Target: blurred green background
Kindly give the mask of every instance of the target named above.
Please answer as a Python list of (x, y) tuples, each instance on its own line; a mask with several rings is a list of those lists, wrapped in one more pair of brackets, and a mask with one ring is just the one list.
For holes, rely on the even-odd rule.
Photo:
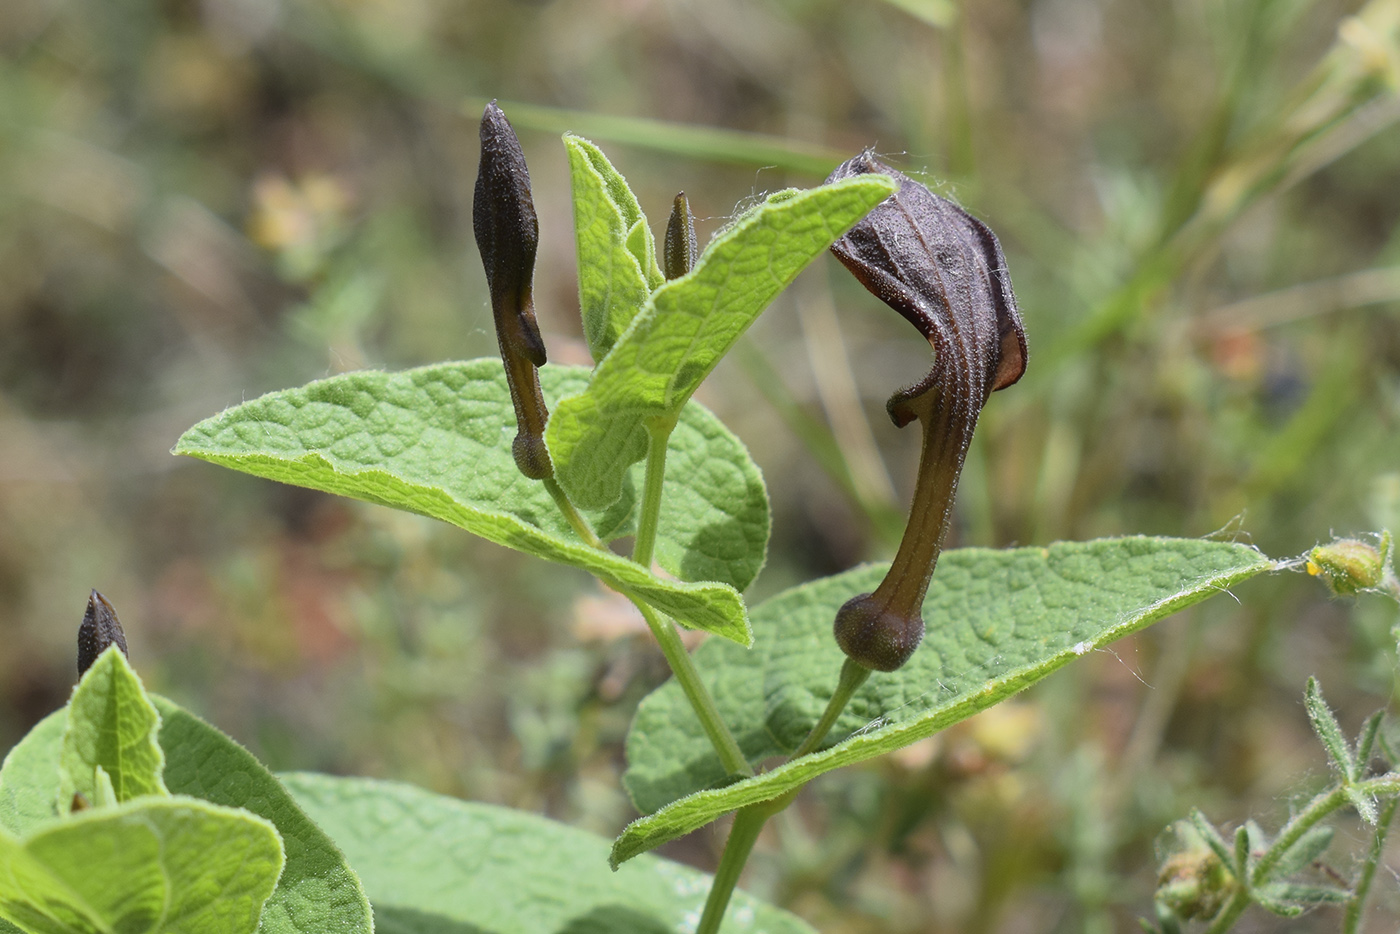
[[(600, 142), (660, 225), (678, 188), (700, 216), (701, 241), (761, 192), (818, 182), (835, 163), (868, 145), (986, 219), (1004, 243), (1032, 350), (1026, 379), (990, 400), (962, 481), (953, 544), (1000, 546), (1129, 533), (1242, 536), (1280, 558), (1332, 537), (1400, 523), (1400, 0), (982, 0), (5, 0), (0, 11), (0, 635), (0, 749), (67, 698), (76, 630), (91, 586), (115, 603), (146, 683), (209, 717), (272, 765), (405, 779), (452, 794), (534, 810), (609, 835), (634, 815), (620, 787), (621, 741), (636, 703), (666, 672), (637, 619), (583, 575), (537, 563), (422, 519), (244, 477), (167, 454), (182, 429), (232, 403), (332, 373), (495, 354), (484, 282), (469, 229), (480, 106), (498, 97), (523, 139), (542, 227), (535, 300), (553, 361), (587, 362), (579, 321), (563, 129)], [(1074, 665), (1027, 695), (875, 766), (824, 778), (764, 836), (744, 885), (834, 932), (1130, 931), (1151, 906), (1154, 835), (1194, 804), (1228, 825), (1252, 815), (1271, 828), (1327, 771), (1299, 704), (1306, 675), (1317, 674), (1349, 730), (1394, 693), (1394, 605), (1375, 597), (1340, 603), (1302, 574), (1262, 579)], [(892, 552), (912, 482), (918, 435), (889, 425), (883, 399), (927, 370), (927, 344), (826, 257), (773, 306), (699, 394), (750, 444), (772, 490), (776, 522), (768, 566), (749, 599)], [(669, 847), (668, 855), (712, 869), (724, 835), (713, 827)], [(1294, 923), (1254, 917), (1241, 930), (1337, 930), (1338, 915), (1322, 911)], [(1394, 874), (1381, 873), (1374, 930), (1400, 921)], [(1363, 831), (1345, 822), (1329, 866), (1345, 875)]]

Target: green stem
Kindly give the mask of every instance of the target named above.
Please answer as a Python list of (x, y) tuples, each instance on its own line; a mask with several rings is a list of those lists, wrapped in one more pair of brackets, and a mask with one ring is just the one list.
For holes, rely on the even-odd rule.
[(596, 549), (603, 549), (604, 545), (569, 499), (553, 476), (542, 480), (545, 487), (572, 528), (587, 545)]
[(718, 710), (682, 642), (674, 625), (642, 600), (629, 594), (629, 597), (642, 614), (655, 637), (677, 680), (727, 772), (748, 777), (754, 774), (752, 769)]
[(772, 812), (763, 803), (743, 808), (737, 812), (709, 893), (704, 910), (695, 934), (717, 934), (733, 892), (749, 856), (765, 823)]
[[(753, 771), (720, 714), (672, 623), (635, 595), (625, 593), (642, 614), (658, 643), (672, 671), (728, 773), (752, 777)], [(542, 480), (558, 507), (580, 538), (591, 547), (601, 550), (605, 547), (553, 477)], [(664, 438), (657, 482), (658, 489), (649, 524), (643, 515), (642, 523), (650, 526), (650, 550), (654, 545), (660, 498), (659, 494), (660, 474), (664, 474)], [(649, 459), (647, 480), (649, 496), (652, 482), (652, 465)]]
[(855, 693), (864, 683), (871, 673), (871, 669), (867, 668), (848, 657), (842, 666), (835, 691), (820, 719), (790, 758), (796, 759), (815, 751), (826, 736)]
[(1230, 929), (1250, 904), (1251, 900), (1247, 890), (1240, 886), (1235, 892), (1228, 903), (1212, 921), (1204, 934), (1222, 934)]
[(655, 421), (648, 424), (649, 442), (643, 495), (632, 560), (650, 570), (658, 530), (664, 480), (666, 454), (669, 437), (675, 425), (675, 420)]
[[(629, 594), (650, 628), (690, 704), (728, 773), (752, 777), (753, 771), (719, 712), (672, 623), (643, 601)], [(652, 420), (648, 425), (649, 441), (644, 489), (632, 560), (650, 571), (659, 524), (667, 445), (676, 421), (672, 420)]]
[(1292, 846), (1309, 830), (1323, 819), (1346, 803), (1347, 799), (1342, 785), (1337, 786), (1317, 795), (1308, 805), (1285, 825), (1275, 840), (1258, 860), (1249, 880), (1249, 886), (1254, 887), (1266, 883), (1272, 870)]
[(1392, 798), (1382, 806), (1372, 840), (1371, 847), (1363, 864), (1359, 876), (1345, 910), (1342, 934), (1358, 934), (1364, 914), (1365, 902), (1377, 868), (1380, 862), (1389, 828), (1400, 800)]
[[(766, 821), (784, 809), (795, 799), (798, 788), (774, 799), (741, 808), (737, 813), (722, 855), (696, 934), (714, 934), (718, 931), (731, 896), (754, 845)], [(848, 658), (843, 665), (833, 695), (820, 719), (790, 758), (796, 759), (815, 751), (826, 736), (855, 693), (871, 674), (871, 670)]]

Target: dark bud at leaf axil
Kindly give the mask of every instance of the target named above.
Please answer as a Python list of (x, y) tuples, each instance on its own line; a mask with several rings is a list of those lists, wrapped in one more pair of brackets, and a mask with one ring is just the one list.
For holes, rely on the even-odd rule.
[(865, 152), (837, 168), (828, 182), (867, 173), (889, 174), (901, 187), (832, 246), (832, 251), (866, 288), (909, 320), (929, 342), (935, 355), (931, 371), (921, 382), (893, 394), (886, 408), (898, 428), (918, 418), (923, 428), (923, 444), (910, 517), (892, 567), (875, 592), (854, 597), (838, 611), (834, 632), (839, 646), (855, 661), (874, 670), (892, 671), (905, 664), (923, 636), (922, 604), (947, 531), (959, 475), (981, 410), (991, 392), (1016, 382), (1024, 372), (1027, 354), (1024, 335), (1003, 253), (995, 235), (975, 217)]
[(110, 645), (116, 644), (124, 654), (129, 656), (124, 633), (114, 609), (104, 596), (93, 589), (79, 630), (77, 664), (80, 677)]
[(532, 200), (528, 169), (517, 137), (495, 101), (486, 106), (480, 127), (481, 161), (474, 194), (473, 217), (474, 234), (487, 276), (498, 342), (516, 415), (518, 432), (513, 444), (513, 456), (521, 472), (532, 479), (546, 479), (554, 473), (543, 435), (548, 416), (536, 369), (546, 363), (546, 351), (537, 325), (532, 298), (532, 281), (538, 243), (538, 223)]
[(679, 192), (675, 199), (665, 233), (663, 255), (663, 272), (666, 279), (676, 279), (688, 273), (694, 266), (698, 252), (694, 221), (685, 192)]

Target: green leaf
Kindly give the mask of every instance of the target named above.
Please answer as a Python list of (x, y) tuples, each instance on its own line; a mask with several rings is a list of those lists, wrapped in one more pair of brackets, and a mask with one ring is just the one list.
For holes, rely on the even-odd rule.
[(361, 881), (329, 836), (310, 819), (279, 781), (246, 749), (211, 725), (160, 695), (152, 697), (163, 718), (160, 740), (166, 754), (165, 782), (172, 792), (193, 796), (220, 805), (245, 809), (274, 824), (286, 846), (287, 862), (276, 890), (266, 904), (258, 930), (262, 934), (369, 934), (373, 929), (370, 909)]
[[(621, 556), (587, 546), (569, 526), (542, 484), (522, 477), (509, 450), (516, 425), (503, 370), (497, 359), (438, 364), (396, 374), (356, 372), (269, 394), (199, 423), (183, 435), (173, 451), (267, 478), (415, 512), (449, 522), (495, 543), (592, 572), (612, 587), (634, 594), (677, 620), (746, 645), (751, 642), (746, 609), (730, 584), (664, 580)], [(748, 525), (736, 532), (733, 502), (709, 502), (717, 493), (701, 477), (680, 528), (672, 521), (666, 546), (657, 546), (662, 557), (688, 556), (695, 543), (716, 548), (708, 563), (696, 559), (710, 572), (728, 561), (755, 574), (763, 556), (752, 553), (759, 536), (752, 520), (762, 511), (763, 542), (766, 546), (767, 506), (755, 505), (762, 488), (755, 469), (721, 491), (726, 496), (740, 490)], [(716, 459), (733, 461), (736, 441), (726, 432), (712, 430), (713, 416), (697, 408), (689, 424), (705, 439), (714, 439)], [(546, 398), (583, 386), (587, 369), (546, 367), (540, 371)], [(592, 517), (602, 533), (617, 534), (631, 508), (626, 505)], [(751, 548), (746, 561), (731, 562), (740, 538)]]
[(1193, 808), (1190, 813), (1190, 821), (1205, 842), (1226, 867), (1235, 867), (1234, 855), (1231, 848), (1218, 831), (1198, 808)]
[[(376, 931), (382, 934), (653, 934), (692, 929), (707, 894), (711, 879), (695, 870), (654, 857), (643, 858), (613, 874), (607, 867), (607, 840), (529, 813), (440, 796), (403, 784), (301, 773), (280, 776), (302, 807), (332, 834), (362, 875), (375, 911)], [(810, 927), (795, 917), (736, 891), (724, 929), (727, 934), (813, 934)]]
[[(1078, 657), (1275, 566), (1253, 548), (1229, 543), (1139, 537), (1006, 550), (962, 549), (943, 553), (922, 611), (929, 633), (909, 663), (897, 672), (873, 674), (832, 729), (825, 750), (736, 784), (710, 789), (726, 777), (675, 683), (667, 683), (642, 702), (628, 738), (629, 769), (623, 780), (640, 811), (660, 810), (633, 823), (614, 845), (616, 863), (697, 828), (728, 811), (779, 796), (832, 769), (872, 758), (922, 739), (1021, 690)], [(755, 763), (793, 750), (822, 713), (844, 658), (830, 634), (835, 611), (853, 594), (871, 590), (884, 574), (885, 566), (867, 566), (792, 589), (752, 609), (752, 619), (765, 638), (749, 653), (712, 640), (695, 652), (695, 662), (747, 757)]]
[(1376, 740), (1386, 711), (1382, 709), (1375, 712), (1363, 722), (1359, 732), (1355, 748), (1356, 752), (1355, 758), (1358, 778), (1364, 776), (1375, 753)]
[[(328, 836), (303, 813), (285, 789), (246, 749), (224, 734), (167, 699), (151, 695), (162, 719), (159, 738), (166, 757), (165, 781), (170, 791), (228, 807), (243, 808), (275, 824), (288, 853), (282, 875), (262, 914), (259, 934), (370, 934), (371, 911), (358, 878)], [(8, 755), (0, 772), (0, 823), (19, 836), (53, 820), (65, 711), (60, 710), (41, 721)]]
[(1285, 917), (1296, 917), (1308, 909), (1323, 904), (1343, 904), (1352, 897), (1348, 891), (1330, 886), (1293, 883), (1272, 883), (1254, 888), (1251, 892), (1251, 898), (1262, 907), (1275, 914)]
[(1309, 677), (1305, 689), (1305, 709), (1315, 732), (1322, 744), (1332, 764), (1345, 782), (1357, 781), (1357, 766), (1353, 754), (1334, 715), (1325, 701), (1315, 678)]
[(63, 736), (68, 721), (65, 707), (47, 716), (11, 749), (0, 768), (0, 827), (17, 836), (23, 836), (37, 825), (58, 818), (60, 760), (63, 747)]
[[(765, 562), (771, 527), (771, 510), (763, 477), (744, 444), (704, 407), (692, 400), (684, 409), (668, 441), (665, 481), (654, 560), (670, 573), (688, 581), (719, 581), (743, 591), (754, 581)], [(644, 484), (645, 464), (635, 464), (628, 485), (639, 490)], [(614, 536), (635, 532), (634, 513)]]
[(1334, 835), (1333, 827), (1325, 825), (1317, 825), (1306, 832), (1278, 859), (1274, 869), (1274, 875), (1281, 877), (1289, 876), (1308, 868), (1329, 847)]
[(653, 289), (665, 281), (655, 259), (655, 243), (638, 202), (623, 178), (595, 145), (579, 137), (565, 134), (564, 142), (570, 161), (575, 232), (578, 260), (580, 304), (585, 336), (595, 361), (602, 360), (642, 307)]
[(67, 813), (74, 793), (81, 793), (92, 806), (100, 806), (107, 798), (102, 792), (108, 788), (118, 804), (146, 795), (168, 795), (162, 776), (164, 757), (157, 738), (161, 719), (120, 648), (110, 645), (85, 672), (67, 705), (67, 718), (60, 757), (59, 812)]
[(700, 383), (764, 308), (822, 251), (893, 191), (893, 183), (885, 177), (868, 175), (805, 191), (785, 191), (773, 195), (711, 241), (689, 274), (660, 286), (595, 371), (586, 393), (563, 400), (554, 410), (545, 434), (560, 482), (576, 503), (586, 508), (604, 508), (621, 497), (628, 466), (646, 456), (648, 422), (670, 423)]
[(109, 934), (250, 934), (257, 929), (262, 906), (274, 889), (283, 865), (283, 845), (273, 824), (246, 812), (184, 797), (146, 798), (110, 808), (86, 811), (44, 827), (22, 841), (0, 831), (0, 915), (32, 934)]

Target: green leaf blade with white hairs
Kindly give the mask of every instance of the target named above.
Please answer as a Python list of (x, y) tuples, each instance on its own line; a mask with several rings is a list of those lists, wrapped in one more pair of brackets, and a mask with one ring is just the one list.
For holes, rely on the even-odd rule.
[[(612, 587), (635, 595), (681, 622), (747, 645), (752, 641), (745, 606), (730, 582), (668, 581), (610, 551), (589, 547), (573, 532), (542, 484), (523, 478), (515, 468), (510, 446), (515, 422), (502, 366), (496, 359), (438, 364), (395, 374), (357, 372), (270, 394), (228, 410), (189, 429), (174, 451), (267, 478), (410, 511), (446, 521), (498, 544), (594, 573)], [(704, 568), (709, 572), (734, 567), (734, 583), (746, 585), (761, 564), (767, 536), (767, 506), (755, 468), (735, 469), (740, 484), (696, 493), (682, 529), (671, 525), (674, 538), (658, 557), (682, 555), (708, 530), (720, 539)], [(690, 417), (698, 440), (714, 439), (715, 446), (686, 454), (752, 462), (726, 431), (707, 428), (715, 418), (698, 407)], [(589, 376), (586, 368), (546, 367), (539, 372), (547, 400), (582, 388)], [(627, 527), (629, 507), (623, 503), (592, 517), (598, 530), (611, 537)], [(746, 520), (736, 527), (731, 503), (711, 501), (740, 496)], [(740, 548), (748, 548), (746, 560), (734, 560)], [(686, 572), (684, 560), (675, 569)]]
[(777, 192), (713, 239), (689, 274), (660, 286), (598, 366), (586, 392), (563, 400), (554, 410), (545, 433), (560, 483), (579, 506), (603, 509), (620, 498), (628, 468), (647, 455), (647, 423), (673, 421), (697, 387), (767, 305), (820, 253), (894, 190), (893, 182), (882, 176), (863, 176), (809, 190)]
[[(1247, 545), (1195, 540), (1128, 538), (1005, 550), (963, 549), (943, 553), (923, 608), (929, 635), (906, 666), (895, 672), (873, 674), (834, 726), (823, 750), (750, 779), (715, 788), (725, 777), (674, 683), (667, 683), (642, 702), (627, 741), (629, 768), (624, 780), (639, 810), (655, 812), (631, 824), (614, 846), (615, 863), (696, 829), (728, 811), (779, 796), (832, 769), (867, 760), (925, 738), (1031, 685), (1074, 659), (1276, 566)], [(830, 633), (835, 612), (851, 594), (867, 590), (884, 575), (884, 566), (866, 566), (789, 590), (752, 609), (752, 617), (765, 639), (750, 653), (711, 641), (695, 653), (695, 661), (746, 755), (753, 763), (793, 751), (824, 710), (843, 658)]]
[(579, 280), (580, 306), (585, 336), (595, 361), (602, 360), (645, 303), (652, 290), (664, 281), (656, 262), (654, 241), (638, 202), (625, 181), (596, 146), (580, 137), (565, 135), (564, 140), (570, 163)]
[[(509, 934), (608, 932), (612, 934), (651, 934), (693, 929), (711, 883), (708, 875), (654, 856), (642, 858), (614, 873), (607, 866), (608, 842), (603, 838), (533, 814), (450, 798), (398, 783), (299, 773), (280, 776), (304, 809), (329, 832), (358, 868), (375, 909), (376, 929), (387, 934), (443, 934), (447, 932)], [(724, 929), (727, 934), (814, 934), (813, 929), (795, 916), (738, 892)]]
[(110, 808), (86, 811), (42, 827), (23, 841), (0, 831), (0, 915), (31, 934), (72, 934), (78, 932), (137, 934), (250, 934), (257, 930), (263, 906), (276, 886), (284, 861), (282, 842), (273, 824), (250, 813), (184, 797), (138, 799)]
[(69, 703), (60, 759), (61, 783), (57, 790), (59, 811), (67, 814), (74, 794), (81, 794), (90, 806), (104, 804), (109, 786), (117, 804), (143, 796), (169, 794), (162, 780), (165, 759), (158, 741), (160, 715), (147, 697), (139, 679), (118, 647), (110, 646), (83, 675)]

